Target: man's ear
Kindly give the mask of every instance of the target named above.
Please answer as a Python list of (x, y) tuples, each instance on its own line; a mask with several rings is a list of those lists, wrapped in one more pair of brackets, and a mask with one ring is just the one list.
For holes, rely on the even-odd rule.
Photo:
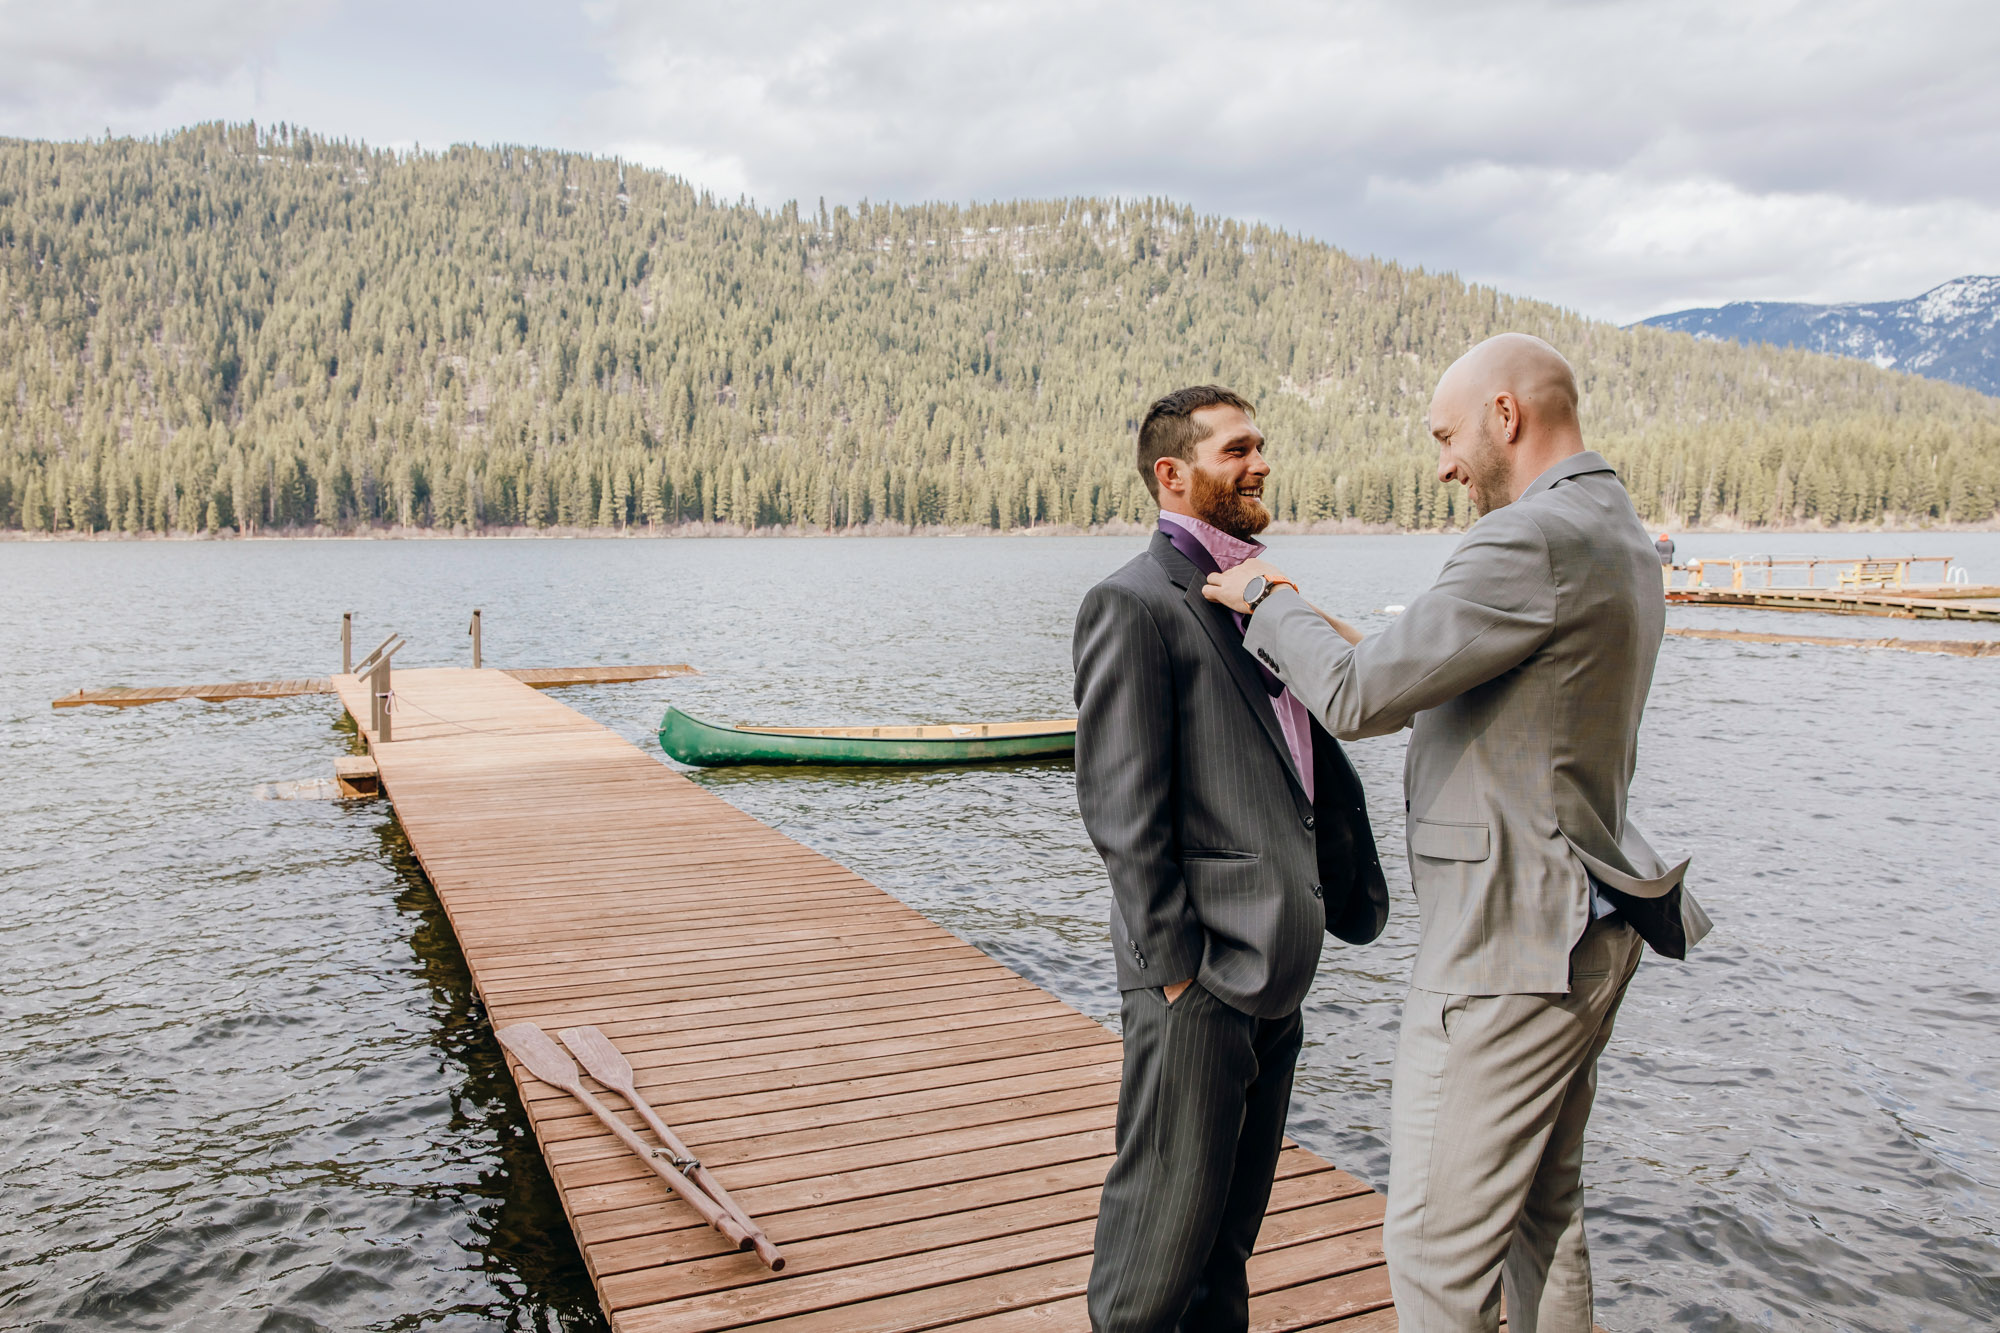
[(1518, 442), (1522, 423), (1520, 403), (1511, 392), (1503, 390), (1494, 395), (1493, 410), (1498, 418), (1500, 439), (1510, 445)]
[(1179, 494), (1185, 490), (1187, 484), (1181, 470), (1185, 467), (1185, 461), (1172, 456), (1164, 456), (1155, 460), (1153, 467), (1156, 479), (1161, 489)]

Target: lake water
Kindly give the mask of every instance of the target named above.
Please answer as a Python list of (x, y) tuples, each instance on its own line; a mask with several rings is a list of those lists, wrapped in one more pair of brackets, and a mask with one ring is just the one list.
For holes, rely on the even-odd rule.
[[(468, 611), (481, 606), (491, 665), (690, 662), (701, 676), (557, 694), (645, 747), (665, 703), (724, 720), (810, 723), (1069, 716), (1069, 626), (1083, 590), (1140, 548), (1139, 538), (943, 539), (0, 544), (0, 1295), (0, 1326), (56, 1330), (591, 1329), (602, 1323), (576, 1252), (445, 923), (385, 804), (270, 797), (319, 790), (353, 739), (331, 698), (52, 712), (48, 700), (81, 686), (287, 677), (337, 667), (339, 612), (356, 612), (358, 653), (395, 628), (410, 639), (399, 665), (466, 664)], [(2000, 1326), (2000, 1040), (1995, 1040), (2000, 941), (1991, 823), (2000, 802), (2000, 660), (1668, 639), (1645, 725), (1633, 811), (1659, 847), (1694, 854), (1693, 880), (1719, 927), (1690, 963), (1642, 966), (1605, 1063), (1587, 1170), (1601, 1319), (1608, 1328), (1970, 1329)], [(915, 772), (721, 771), (696, 778), (720, 796), (842, 862), (1100, 1020), (1116, 1014), (1101, 872), (1078, 821), (1067, 764)], [(1394, 915), (1384, 940), (1365, 949), (1330, 944), (1308, 1007), (1293, 1133), (1376, 1184), (1386, 1179), (1389, 1068), (1417, 922), (1401, 855), (1400, 738), (1351, 746), (1389, 863)], [(1275, 555), (1320, 602), (1374, 628), (1429, 584), (1453, 537), (1278, 538)], [(1956, 553), (1979, 581), (2000, 582), (2000, 534), (1684, 539), (1682, 557), (1756, 551)], [(1669, 624), (1925, 639), (1979, 634), (1972, 626), (1675, 608)]]

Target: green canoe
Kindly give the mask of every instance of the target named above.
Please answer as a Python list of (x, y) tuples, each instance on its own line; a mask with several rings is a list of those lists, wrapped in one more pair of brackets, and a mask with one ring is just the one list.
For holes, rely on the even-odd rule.
[(727, 727), (705, 722), (669, 706), (660, 724), (659, 739), (663, 751), (678, 762), (703, 767), (746, 765), (944, 765), (1066, 756), (1074, 752), (1075, 720), (1061, 720), (909, 726), (849, 727)]

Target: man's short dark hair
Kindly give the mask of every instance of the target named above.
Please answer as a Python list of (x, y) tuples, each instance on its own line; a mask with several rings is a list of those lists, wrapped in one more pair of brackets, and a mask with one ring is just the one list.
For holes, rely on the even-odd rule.
[(1255, 408), (1238, 394), (1218, 386), (1202, 385), (1182, 389), (1169, 393), (1152, 404), (1140, 428), (1137, 449), (1137, 467), (1156, 503), (1158, 499), (1158, 480), (1154, 465), (1159, 458), (1171, 457), (1190, 462), (1194, 459), (1196, 446), (1209, 433), (1191, 420), (1192, 414), (1208, 407), (1231, 406), (1254, 418)]

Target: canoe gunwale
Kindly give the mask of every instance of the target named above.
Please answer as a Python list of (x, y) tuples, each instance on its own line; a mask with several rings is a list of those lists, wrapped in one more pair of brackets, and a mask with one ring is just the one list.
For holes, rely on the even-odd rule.
[[(745, 735), (852, 741), (882, 740), (903, 743), (915, 742), (955, 744), (971, 741), (1026, 739), (1075, 734), (1075, 721), (1050, 720), (1045, 722), (968, 724), (961, 727), (951, 724), (914, 726), (892, 725), (877, 727), (796, 727), (741, 725), (727, 729)], [(963, 734), (943, 735), (923, 734), (951, 730)], [(1038, 730), (1014, 730), (1010, 728), (1031, 726)]]
[(941, 727), (819, 728), (738, 728), (709, 723), (670, 706), (660, 723), (659, 740), (663, 752), (676, 761), (698, 767), (763, 765), (784, 766), (935, 766), (1061, 758), (1073, 754), (1075, 722), (1057, 720), (985, 725), (986, 729), (996, 726), (1033, 726), (1037, 730), (993, 735), (926, 736), (907, 733), (946, 729)]

